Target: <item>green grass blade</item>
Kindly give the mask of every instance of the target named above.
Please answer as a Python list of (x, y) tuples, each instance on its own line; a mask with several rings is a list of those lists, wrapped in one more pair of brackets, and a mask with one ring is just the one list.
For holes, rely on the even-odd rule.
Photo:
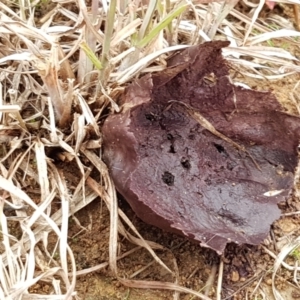
[(149, 34), (145, 36), (142, 40), (138, 42), (136, 46), (140, 48), (144, 47), (145, 46), (150, 42), (154, 40), (154, 38), (158, 35), (160, 31), (164, 29), (171, 23), (173, 19), (180, 15), (186, 8), (188, 6), (187, 4), (183, 4), (172, 11), (155, 27), (149, 32)]
[(87, 44), (86, 42), (82, 41), (80, 44), (81, 49), (82, 49), (93, 64), (98, 70), (102, 70), (103, 68), (103, 66), (95, 54), (92, 50)]

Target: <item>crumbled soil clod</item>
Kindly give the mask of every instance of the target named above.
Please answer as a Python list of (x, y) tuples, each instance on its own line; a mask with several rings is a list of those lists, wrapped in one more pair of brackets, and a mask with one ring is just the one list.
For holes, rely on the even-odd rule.
[[(108, 165), (117, 189), (125, 198), (139, 217), (146, 222), (159, 227), (186, 236), (222, 254), (227, 242), (258, 244), (267, 236), (270, 225), (281, 215), (276, 203), (285, 200), (293, 185), (294, 171), (297, 164), (297, 148), (299, 140), (300, 119), (284, 112), (273, 95), (235, 87), (228, 78), (228, 68), (221, 54), (222, 47), (226, 46), (228, 42), (211, 42), (187, 49), (173, 57), (165, 71), (151, 75), (146, 75), (129, 86), (124, 96), (124, 108), (122, 113), (108, 117), (103, 127), (104, 143), (104, 158)], [(191, 109), (211, 123), (218, 132), (230, 139), (231, 143), (203, 127), (191, 113)], [(268, 191), (281, 191), (272, 196)]]

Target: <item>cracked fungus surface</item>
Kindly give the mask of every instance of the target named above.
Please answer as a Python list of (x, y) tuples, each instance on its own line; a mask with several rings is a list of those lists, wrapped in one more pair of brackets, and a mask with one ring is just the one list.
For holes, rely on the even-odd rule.
[[(227, 42), (212, 42), (189, 48), (173, 57), (165, 71), (152, 75), (146, 75), (129, 86), (124, 96), (124, 109), (121, 114), (109, 116), (103, 126), (104, 144), (104, 155), (117, 189), (129, 203), (137, 215), (146, 222), (166, 230), (183, 235), (221, 253), (228, 242), (258, 244), (265, 238), (269, 231), (270, 225), (281, 216), (277, 204), (285, 199), (293, 186), (294, 170), (297, 164), (297, 151), (300, 123), (299, 118), (285, 113), (276, 99), (272, 94), (235, 87), (228, 76), (228, 68), (221, 54), (222, 47), (226, 46)], [(206, 124), (211, 124), (218, 134), (212, 130)], [(199, 122), (195, 115), (202, 118), (205, 122)]]

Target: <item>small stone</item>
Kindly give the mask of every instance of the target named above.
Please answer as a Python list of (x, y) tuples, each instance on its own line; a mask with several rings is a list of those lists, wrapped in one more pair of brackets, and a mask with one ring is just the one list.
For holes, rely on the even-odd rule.
[(240, 278), (239, 273), (237, 271), (233, 271), (231, 275), (231, 280), (234, 282), (238, 282)]
[(270, 286), (272, 285), (272, 280), (273, 279), (269, 278), (266, 280), (266, 284)]

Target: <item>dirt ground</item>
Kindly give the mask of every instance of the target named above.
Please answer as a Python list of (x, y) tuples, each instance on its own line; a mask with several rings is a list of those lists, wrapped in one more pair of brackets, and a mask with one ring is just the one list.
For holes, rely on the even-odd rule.
[[(244, 246), (228, 245), (223, 259), (225, 264), (224, 269), (222, 291), (222, 299), (262, 299), (260, 295), (265, 295), (269, 299), (273, 299), (271, 292), (271, 279), (274, 259), (265, 251), (264, 247), (277, 254), (286, 242), (300, 236), (300, 216), (296, 214), (291, 216), (281, 218), (273, 224), (269, 237), (262, 245), (256, 246), (242, 245)], [(124, 211), (145, 239), (161, 244), (170, 251), (156, 251), (159, 257), (174, 271), (174, 258), (177, 264), (180, 280), (179, 284), (203, 293), (213, 266), (218, 267), (220, 258), (214, 251), (202, 248), (186, 239), (177, 236), (148, 225), (139, 220), (126, 202), (119, 196), (119, 207)], [(70, 219), (69, 242), (75, 256), (78, 270), (92, 267), (108, 260), (109, 214), (104, 204), (98, 199), (76, 214), (76, 216), (85, 230), (79, 227), (74, 220)], [(77, 278), (77, 289), (79, 297), (86, 300), (101, 299), (105, 300), (116, 299), (128, 300), (143, 299), (173, 299), (173, 292), (127, 288), (118, 282), (112, 275), (108, 267), (98, 271)], [(128, 278), (168, 282), (174, 282), (174, 278), (155, 262), (135, 277), (135, 272), (144, 267), (153, 261), (151, 255), (143, 248), (118, 261), (119, 275)], [(238, 75), (234, 80), (242, 82), (257, 90), (271, 90), (286, 109), (290, 112), (297, 114), (296, 104), (291, 99), (290, 94), (299, 80), (300, 75), (294, 75), (278, 81), (254, 80)], [(277, 288), (286, 299), (300, 299), (300, 290), (293, 281), (293, 273), (283, 268), (279, 271), (276, 281)], [(300, 199), (292, 195), (286, 202), (281, 204), (282, 213), (294, 212), (300, 210)], [(120, 254), (136, 247), (125, 240), (120, 239)], [(300, 259), (300, 249), (290, 255), (287, 262), (293, 265)], [(216, 275), (214, 284), (208, 295), (214, 300), (217, 276)], [(180, 300), (192, 300), (194, 296), (181, 294)], [(294, 48), (294, 52), (300, 50)]]

